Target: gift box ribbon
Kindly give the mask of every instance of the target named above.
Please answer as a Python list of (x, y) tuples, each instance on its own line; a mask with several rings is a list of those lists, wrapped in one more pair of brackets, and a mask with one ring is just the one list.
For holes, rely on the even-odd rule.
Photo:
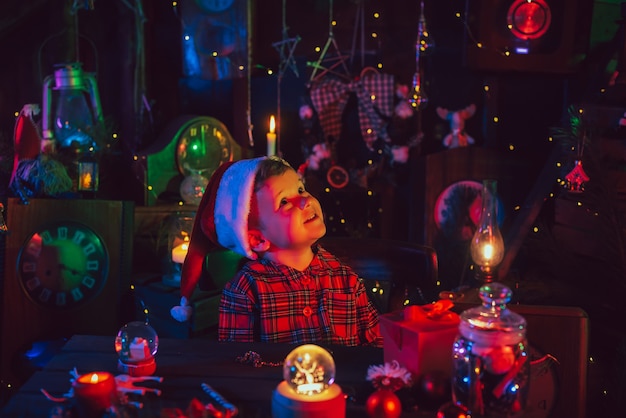
[(440, 300), (432, 304), (419, 306), (415, 305), (407, 306), (404, 310), (404, 319), (408, 321), (422, 321), (426, 319), (435, 321), (459, 323), (459, 319), (458, 314), (450, 310), (454, 305), (452, 301), (443, 299), (445, 300)]

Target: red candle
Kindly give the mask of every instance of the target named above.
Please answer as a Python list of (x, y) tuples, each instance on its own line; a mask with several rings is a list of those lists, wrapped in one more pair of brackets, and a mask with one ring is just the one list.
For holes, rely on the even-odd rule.
[(101, 416), (105, 411), (118, 402), (118, 397), (115, 379), (111, 373), (105, 372), (92, 372), (78, 377), (73, 385), (74, 393), (74, 397), (78, 414), (81, 417)]

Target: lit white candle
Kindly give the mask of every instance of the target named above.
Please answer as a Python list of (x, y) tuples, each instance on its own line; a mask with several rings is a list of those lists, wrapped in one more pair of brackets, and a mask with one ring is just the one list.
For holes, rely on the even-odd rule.
[(267, 144), (267, 155), (270, 156), (276, 155), (276, 138), (277, 136), (275, 132), (276, 124), (274, 115), (270, 115), (270, 120), (269, 127), (270, 131), (266, 134)]

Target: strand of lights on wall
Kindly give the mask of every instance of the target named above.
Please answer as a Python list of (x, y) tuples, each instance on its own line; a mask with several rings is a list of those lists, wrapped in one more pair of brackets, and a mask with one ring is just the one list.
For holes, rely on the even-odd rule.
[[(482, 49), (486, 47), (481, 41), (476, 39), (468, 23), (464, 13), (460, 12), (455, 12), (455, 17), (460, 19), (470, 40), (475, 47), (479, 49)], [(487, 46), (500, 55), (505, 57), (509, 57), (512, 53), (506, 49), (502, 49), (492, 48)], [(512, 25), (508, 24), (507, 27), (510, 31), (512, 29)]]

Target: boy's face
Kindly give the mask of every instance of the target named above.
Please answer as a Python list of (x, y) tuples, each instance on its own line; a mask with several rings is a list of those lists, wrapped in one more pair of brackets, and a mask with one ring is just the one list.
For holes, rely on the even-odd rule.
[(258, 216), (258, 228), (265, 240), (278, 249), (292, 249), (309, 247), (326, 233), (326, 227), (324, 223), (322, 210), (319, 201), (307, 192), (299, 175), (293, 170), (288, 170), (280, 175), (270, 177), (256, 193)]

